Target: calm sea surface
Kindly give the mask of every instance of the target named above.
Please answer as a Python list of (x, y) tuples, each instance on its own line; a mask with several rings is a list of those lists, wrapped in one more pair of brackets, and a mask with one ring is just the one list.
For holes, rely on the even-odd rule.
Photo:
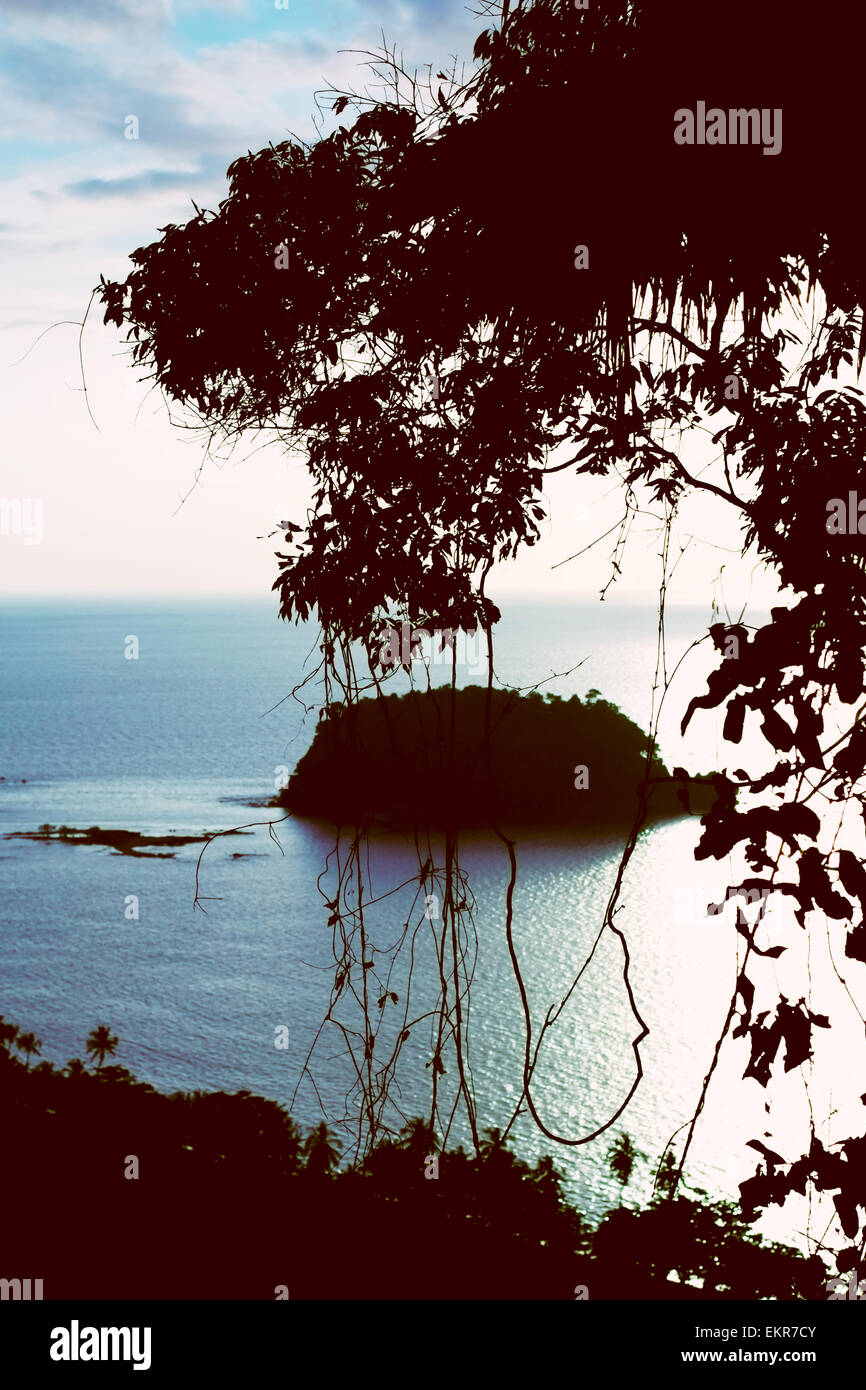
[[(321, 1023), (334, 977), (327, 909), (317, 885), (335, 837), (324, 825), (288, 820), (277, 827), (278, 847), (264, 823), (210, 844), (199, 868), (207, 915), (193, 909), (199, 844), (180, 849), (173, 858), (129, 858), (106, 849), (0, 839), (0, 1011), (43, 1038), (43, 1055), (59, 1064), (82, 1052), (87, 1031), (107, 1022), (122, 1038), (117, 1060), (162, 1089), (249, 1089), (288, 1104), (301, 1125), (344, 1117), (351, 1076), (338, 1034), (323, 1034), (304, 1079), (300, 1071)], [(310, 744), (322, 691), (311, 684), (299, 696), (315, 709), (308, 715), (290, 693), (318, 657), (316, 632), (279, 623), (271, 604), (6, 605), (0, 624), (0, 834), (51, 825), (119, 827), (154, 834), (222, 831), (275, 816), (264, 804)], [(735, 864), (695, 863), (696, 820), (660, 825), (643, 835), (625, 879), (619, 924), (628, 937), (634, 993), (650, 1032), (641, 1049), (644, 1078), (614, 1133), (624, 1129), (652, 1159), (693, 1113), (736, 978), (738, 938), (730, 916), (707, 917), (704, 906), (737, 880)], [(651, 607), (508, 603), (497, 639), (496, 668), (500, 681), (569, 695), (596, 687), (646, 729), (656, 660), (657, 616)], [(571, 842), (534, 837), (520, 841), (514, 932), (536, 1026), (568, 989), (598, 931), (622, 846), (610, 837)], [(542, 1052), (533, 1094), (547, 1127), (570, 1138), (589, 1132), (619, 1106), (632, 1083), (636, 1026), (624, 995), (621, 947), (608, 932)], [(501, 845), (467, 836), (460, 856), (476, 899), (477, 958), (469, 1022), (473, 1079), (482, 1125), (504, 1125), (519, 1095), (524, 1045), (521, 1009), (505, 943), (503, 894), (508, 866)], [(748, 1054), (735, 1041), (724, 1052), (692, 1150), (691, 1178), (717, 1193), (731, 1193), (756, 1167), (745, 1140), (773, 1134), (772, 1148), (795, 1155), (810, 1113), (802, 1075), (780, 1078), (770, 1099), (754, 1081), (741, 1081)], [(712, 661), (706, 644), (689, 657), (667, 697), (661, 728), (662, 752), (670, 765), (737, 767), (757, 749), (722, 750), (715, 718), (700, 715), (682, 743), (678, 721)], [(523, 1119), (515, 1130), (517, 1150), (529, 1158), (554, 1151), (575, 1201), (595, 1216), (619, 1199), (603, 1160), (611, 1135), (580, 1148), (559, 1149)], [(418, 870), (412, 845), (394, 835), (377, 838), (370, 854), (371, 896), (384, 893)], [(429, 1108), (429, 1037), (421, 1029), (403, 1055), (400, 1104), (409, 1115)], [(863, 1065), (862, 1024), (847, 1016), (820, 1045), (829, 1076)], [(707, 628), (709, 611), (681, 608), (668, 614), (668, 669)], [(380, 944), (394, 940), (413, 907), (411, 890), (372, 908), (371, 929)], [(796, 948), (768, 967), (768, 991), (791, 980), (789, 998), (803, 994), (805, 958)], [(415, 1017), (435, 1003), (428, 937), (420, 931)], [(823, 1007), (839, 1008), (838, 983), (812, 956), (813, 988), (831, 992)], [(766, 1229), (789, 1236), (798, 1223), (776, 1213)], [(467, 650), (459, 679), (484, 682)], [(634, 1179), (635, 1199), (651, 1185), (649, 1164)], [(274, 1047), (274, 1029), (289, 1026), (289, 1050)], [(579, 750), (564, 749), (563, 776), (580, 760)], [(835, 1100), (829, 1085), (816, 1095), (830, 1113)], [(836, 1115), (830, 1139), (850, 1132)], [(138, 920), (127, 918), (132, 894), (138, 901)], [(136, 637), (138, 659), (124, 657)]]

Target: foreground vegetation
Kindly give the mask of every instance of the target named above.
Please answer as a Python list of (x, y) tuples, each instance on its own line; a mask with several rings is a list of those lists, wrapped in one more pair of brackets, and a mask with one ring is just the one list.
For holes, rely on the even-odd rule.
[[(93, 1064), (73, 1059), (61, 1070), (39, 1057), (41, 1041), (0, 1018), (0, 1115), (6, 1139), (0, 1166), (8, 1201), (4, 1218), (3, 1277), (42, 1277), (46, 1298), (274, 1299), (284, 1287), (291, 1298), (571, 1299), (576, 1298), (826, 1298), (822, 1261), (758, 1240), (732, 1206), (698, 1192), (669, 1199), (668, 1173), (662, 1173), (655, 1197), (640, 1211), (621, 1204), (594, 1227), (565, 1201), (561, 1176), (548, 1156), (531, 1166), (515, 1155), (495, 1130), (487, 1130), (478, 1158), (459, 1148), (442, 1153), (423, 1120), (411, 1120), (396, 1137), (380, 1143), (360, 1170), (340, 1169), (340, 1143), (323, 1123), (304, 1135), (281, 1105), (248, 1093), (160, 1093), (111, 1061), (119, 1041), (105, 1025), (93, 1030), (85, 1046)], [(625, 1190), (636, 1154), (625, 1136), (609, 1151), (610, 1168)]]

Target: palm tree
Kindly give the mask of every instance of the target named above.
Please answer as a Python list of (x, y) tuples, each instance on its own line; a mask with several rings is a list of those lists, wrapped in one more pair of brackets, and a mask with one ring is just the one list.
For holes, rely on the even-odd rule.
[(21, 1034), (19, 1032), (14, 1041), (17, 1048), (24, 1053), (26, 1058), (25, 1067), (29, 1070), (30, 1059), (32, 1055), (37, 1055), (41, 1052), (42, 1041), (32, 1032)]
[(338, 1164), (342, 1145), (331, 1133), (323, 1121), (309, 1134), (303, 1145), (307, 1173), (317, 1176), (329, 1176)]
[(17, 1038), (19, 1033), (19, 1026), (6, 1021), (3, 1015), (0, 1015), (0, 1047), (8, 1053), (10, 1044), (15, 1044)]
[(655, 1185), (655, 1191), (662, 1200), (674, 1194), (678, 1169), (677, 1162), (672, 1151), (668, 1149), (664, 1154), (657, 1170)]
[(636, 1148), (627, 1134), (623, 1133), (618, 1138), (610, 1147), (606, 1157), (608, 1166), (612, 1174), (621, 1185), (623, 1192), (630, 1179), (636, 1161), (646, 1159), (646, 1155)]
[(560, 1185), (562, 1181), (562, 1176), (556, 1168), (553, 1159), (550, 1155), (544, 1155), (537, 1162), (531, 1174), (531, 1181), (544, 1195), (552, 1198), (557, 1205), (560, 1200), (561, 1194)]
[(399, 1135), (402, 1147), (414, 1158), (423, 1159), (430, 1153), (436, 1151), (438, 1147), (435, 1131), (427, 1121), (421, 1118), (410, 1118), (402, 1128)]
[(79, 1058), (72, 1058), (67, 1064), (65, 1070), (68, 1077), (73, 1079), (77, 1079), (87, 1074), (85, 1065)]
[(118, 1045), (120, 1039), (111, 1033), (109, 1028), (103, 1024), (91, 1031), (86, 1042), (86, 1052), (99, 1060), (97, 1064), (101, 1068), (106, 1056), (113, 1056)]
[(485, 1171), (503, 1174), (515, 1168), (520, 1162), (508, 1147), (506, 1141), (506, 1137), (498, 1127), (489, 1127), (484, 1130), (478, 1146), (478, 1157), (485, 1166)]

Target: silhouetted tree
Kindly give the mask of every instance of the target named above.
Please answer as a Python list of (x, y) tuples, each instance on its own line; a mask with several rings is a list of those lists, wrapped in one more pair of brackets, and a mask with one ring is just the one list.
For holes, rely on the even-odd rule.
[[(379, 687), (382, 625), (400, 623), (492, 632), (500, 614), (484, 590), (491, 567), (538, 538), (545, 474), (565, 468), (621, 485), (623, 516), (606, 587), (621, 571), (627, 526), (641, 504), (658, 516), (663, 557), (679, 504), (698, 493), (724, 503), (741, 522), (743, 543), (791, 594), (758, 630), (726, 617), (708, 628), (717, 664), (683, 716), (724, 708), (724, 740), (736, 747), (748, 718), (762, 730), (768, 766), (718, 772), (697, 858), (744, 857), (750, 871), (738, 889), (785, 897), (797, 920), (782, 945), (763, 942), (763, 908), (737, 915), (744, 955), (719, 1039), (746, 1038), (751, 1055), (744, 1075), (766, 1088), (774, 1066), (801, 1067), (829, 1018), (779, 994), (768, 964), (809, 928), (830, 921), (851, 965), (866, 963), (866, 872), (860, 850), (821, 836), (816, 800), (838, 812), (866, 810), (863, 637), (866, 626), (866, 547), (857, 498), (866, 460), (866, 405), (857, 383), (866, 347), (866, 283), (858, 218), (854, 214), (859, 46), (849, 41), (846, 7), (829, 3), (809, 33), (810, 82), (802, 82), (802, 29), (786, 2), (731, 3), (709, 46), (690, 0), (595, 0), (586, 10), (555, 0), (490, 7), (469, 77), (428, 89), (403, 81), (396, 60), (381, 65), (394, 85), (381, 99), (332, 93), (335, 128), (310, 146), (287, 140), (233, 162), (225, 200), (135, 252), (127, 279), (99, 284), (106, 321), (128, 328), (134, 364), (209, 431), (230, 443), (247, 429), (267, 430), (307, 457), (314, 501), (306, 527), (287, 520), (276, 585), (285, 619), (319, 616), (323, 677), (345, 706), (357, 704), (363, 686), (349, 643), (365, 649), (370, 689)], [(801, 1158), (776, 1157), (742, 1187), (748, 1213), (811, 1186), (832, 1196), (845, 1241), (838, 1268), (863, 1270), (862, 1234), (866, 1220), (866, 1134), (827, 1146), (813, 1134)], [(679, 143), (674, 117), (693, 100), (695, 71), (705, 92), (768, 90), (768, 113), (784, 113), (784, 153), (744, 141)], [(468, 917), (452, 826), (448, 828), (442, 925), (442, 1018), (476, 1152), (479, 1140), (461, 1009), (469, 972), (456, 949)], [(374, 1144), (381, 1118), (374, 1104), (410, 1030), (404, 1028), (382, 1073), (373, 1076), (373, 1025), (366, 1010), (355, 1060), (364, 1085), (367, 1144)], [(550, 1141), (577, 1147), (596, 1137), (553, 1132), (533, 1099), (533, 1023), (523, 995), (527, 1041), (521, 1102)], [(346, 932), (335, 936), (335, 999), (369, 963)], [(716, 1066), (717, 1049), (678, 1160), (679, 1179)], [(688, 459), (689, 440), (710, 436), (718, 457)], [(431, 1061), (434, 1113), (446, 1042), (440, 1042)], [(623, 858), (625, 867), (648, 809), (642, 800)], [(329, 926), (342, 927), (340, 898), (328, 901)], [(347, 878), (363, 861), (359, 825)], [(614, 934), (619, 879), (604, 920)], [(634, 1079), (622, 1109), (641, 1078), (637, 1031)], [(522, 991), (508, 916), (508, 945)], [(497, 827), (513, 865), (514, 845)], [(832, 134), (817, 113), (833, 112)]]
[[(427, 1146), (439, 1150), (423, 1119), (407, 1119), (397, 1143), (386, 1137), (369, 1154), (364, 1170), (338, 1168), (339, 1145), (323, 1123), (303, 1138), (281, 1106), (248, 1093), (158, 1093), (125, 1072), (120, 1087), (109, 1079), (115, 1069), (58, 1071), (45, 1061), (36, 1069), (0, 1067), (0, 1124), (10, 1140), (0, 1148), (0, 1186), (15, 1184), (17, 1200), (4, 1214), (4, 1250), (24, 1250), (33, 1239), (33, 1206), (53, 1175), (59, 1206), (49, 1264), (53, 1286), (71, 1296), (188, 1297), (191, 1282), (200, 1297), (260, 1297), (262, 1268), (291, 1254), (295, 1278), (306, 1296), (570, 1298), (577, 1271), (596, 1297), (671, 1297), (683, 1282), (719, 1297), (817, 1297), (826, 1274), (821, 1263), (752, 1236), (741, 1213), (700, 1193), (610, 1213), (595, 1230), (564, 1198), (560, 1175), (548, 1155), (531, 1167), (512, 1152), (502, 1132), (488, 1129), (481, 1137), (481, 1157), (457, 1148), (442, 1152), (440, 1181), (428, 1181), (422, 1172)], [(140, 1156), (147, 1181), (132, 1191), (117, 1181), (116, 1153), (119, 1133)], [(134, 1248), (124, 1236), (131, 1201), (141, 1225)], [(423, 1251), (423, 1258), (406, 1260), (406, 1250)], [(301, 1147), (308, 1162), (305, 1174), (298, 1163)], [(56, 1152), (66, 1155), (58, 1172)]]
[(609, 1148), (607, 1154), (607, 1163), (611, 1172), (624, 1191), (631, 1177), (636, 1161), (646, 1160), (646, 1155), (636, 1148), (627, 1133), (622, 1133)]
[(26, 1056), (25, 1067), (29, 1069), (31, 1056), (37, 1055), (41, 1052), (42, 1042), (32, 1031), (26, 1033), (18, 1033), (14, 1040), (14, 1045)]
[(340, 1142), (328, 1129), (323, 1121), (311, 1131), (303, 1146), (306, 1173), (315, 1177), (326, 1177), (331, 1175), (339, 1163), (341, 1148)]
[(113, 1056), (117, 1047), (119, 1040), (117, 1036), (112, 1034), (107, 1026), (101, 1025), (93, 1029), (86, 1040), (86, 1052), (97, 1060), (97, 1065), (101, 1068), (106, 1056)]
[(399, 1138), (401, 1145), (412, 1158), (416, 1162), (424, 1160), (428, 1154), (437, 1152), (439, 1146), (435, 1132), (428, 1122), (418, 1117), (410, 1119), (401, 1129)]

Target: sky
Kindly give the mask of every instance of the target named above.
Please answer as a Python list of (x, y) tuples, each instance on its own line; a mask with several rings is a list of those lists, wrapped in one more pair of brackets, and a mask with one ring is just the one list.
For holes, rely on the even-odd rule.
[[(193, 216), (192, 202), (213, 209), (226, 194), (225, 169), (234, 159), (271, 141), (315, 137), (315, 93), (328, 86), (364, 88), (363, 52), (394, 44), (412, 69), (469, 60), (474, 39), (489, 22), (458, 0), (286, 0), (190, 0), (0, 0), (0, 399), (5, 447), (0, 454), (0, 596), (267, 595), (276, 574), (277, 522), (303, 512), (309, 489), (302, 463), (248, 442), (228, 461), (203, 463), (202, 439), (170, 422), (163, 400), (135, 381), (120, 331), (103, 325), (97, 310), (79, 327), (98, 277), (124, 279), (130, 251), (157, 238), (159, 228)], [(562, 473), (551, 479), (542, 542), (515, 562), (494, 572), (488, 591), (495, 597), (519, 591), (560, 597), (597, 593), (608, 577), (612, 537), (569, 565), (560, 563), (617, 522), (620, 512), (619, 487), (604, 479), (577, 480)], [(724, 504), (700, 498), (685, 508), (676, 547), (687, 546), (670, 591), (670, 601), (768, 602), (775, 586), (738, 561), (738, 523)], [(655, 596), (660, 579), (659, 524), (651, 516), (636, 522), (618, 594), (630, 599)]]

